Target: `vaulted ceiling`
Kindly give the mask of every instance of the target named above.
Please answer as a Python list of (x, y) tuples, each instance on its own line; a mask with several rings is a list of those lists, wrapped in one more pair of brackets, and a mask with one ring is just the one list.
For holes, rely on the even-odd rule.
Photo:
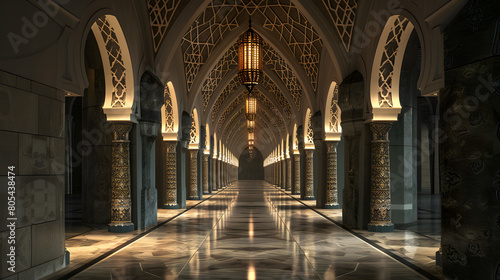
[[(256, 146), (265, 153), (270, 153), (271, 141), (277, 143), (290, 134), (291, 124), (296, 123), (303, 114), (304, 108), (309, 108), (316, 98), (321, 57), (324, 50), (324, 43), (317, 29), (306, 15), (303, 4), (314, 5), (323, 21), (336, 28), (336, 39), (345, 52), (349, 50), (354, 24), (358, 0), (315, 0), (309, 1), (287, 0), (205, 0), (197, 2), (205, 9), (199, 9), (199, 14), (192, 16), (193, 20), (185, 28), (179, 47), (184, 67), (187, 95), (191, 101), (200, 99), (203, 108), (198, 110), (220, 139), (230, 140), (228, 144), (240, 152), (246, 145), (238, 145), (246, 136), (245, 107), (245, 90), (237, 81), (237, 66), (238, 56), (236, 42), (238, 38), (248, 27), (248, 19), (252, 17), (252, 27), (264, 38), (264, 78), (255, 91), (258, 99), (258, 116), (256, 128)], [(148, 9), (155, 52), (159, 52), (168, 42), (169, 30), (189, 7), (187, 0), (148, 0)]]

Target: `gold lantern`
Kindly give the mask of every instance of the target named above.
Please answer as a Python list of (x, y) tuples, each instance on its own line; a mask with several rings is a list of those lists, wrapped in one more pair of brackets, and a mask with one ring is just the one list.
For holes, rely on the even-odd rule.
[(238, 67), (239, 65), (238, 78), (239, 82), (247, 88), (249, 93), (251, 93), (253, 88), (259, 83), (263, 73), (262, 51), (263, 39), (251, 28), (251, 17), (249, 23), (249, 27), (240, 37), (238, 41), (238, 50), (239, 60)]
[(255, 127), (255, 120), (247, 120), (247, 128), (252, 129), (256, 128)]
[(255, 121), (256, 114), (257, 110), (257, 100), (255, 96), (251, 94), (249, 94), (246, 100), (246, 117), (248, 121)]

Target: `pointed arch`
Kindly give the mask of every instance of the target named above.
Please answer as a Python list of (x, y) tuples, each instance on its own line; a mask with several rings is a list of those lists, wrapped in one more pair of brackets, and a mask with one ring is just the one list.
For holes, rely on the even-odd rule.
[(312, 116), (310, 108), (308, 108), (305, 115), (305, 119), (304, 122), (305, 126), (304, 141), (304, 145), (305, 149), (314, 149), (314, 134), (312, 126)]
[(342, 131), (341, 124), (341, 109), (338, 103), (339, 93), (339, 88), (337, 82), (332, 82), (329, 89), (327, 99), (324, 116), (325, 116), (324, 124), (325, 130), (325, 141), (340, 141)]
[(199, 148), (200, 140), (200, 123), (199, 116), (198, 112), (196, 108), (194, 108), (192, 114), (192, 121), (190, 133), (190, 138), (189, 149), (197, 149)]
[(395, 15), (389, 18), (379, 40), (374, 58), (370, 86), (370, 99), (371, 117), (373, 121), (396, 121), (397, 117), (401, 110), (401, 105), (399, 99), (399, 86), (401, 70), (405, 49), (414, 27), (410, 20), (403, 16)]
[(168, 141), (175, 141), (178, 139), (179, 123), (179, 113), (177, 101), (176, 92), (172, 82), (168, 82), (165, 87), (164, 94), (164, 104), (161, 109), (162, 115), (162, 130), (163, 140)]
[(210, 129), (208, 121), (205, 126), (206, 131), (205, 136), (205, 147), (204, 154), (210, 154)]
[(100, 17), (93, 23), (91, 29), (96, 39), (102, 59), (105, 79), (105, 101), (103, 105), (103, 109), (108, 121), (136, 121), (134, 110), (134, 98), (135, 94), (134, 89), (134, 81), (132, 64), (129, 49), (122, 29), (116, 17), (108, 14)]

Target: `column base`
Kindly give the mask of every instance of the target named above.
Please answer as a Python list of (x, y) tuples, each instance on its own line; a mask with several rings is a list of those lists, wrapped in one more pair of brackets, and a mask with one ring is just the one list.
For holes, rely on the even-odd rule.
[(298, 192), (292, 192), (292, 195), (299, 195), (302, 193)]
[(130, 222), (126, 223), (112, 223), (108, 225), (108, 230), (109, 232), (118, 233), (125, 233), (129, 232), (134, 231), (134, 224)]
[(442, 267), (442, 251), (440, 250), (438, 250), (435, 255), (436, 259), (436, 265), (440, 267)]
[(196, 196), (192, 196), (194, 197), (189, 197), (186, 199), (191, 200), (201, 200), (200, 197)]
[(291, 191), (291, 188), (285, 188), (285, 191)]
[(338, 204), (329, 204), (331, 205), (326, 205), (322, 208), (327, 209), (341, 209), (341, 206)]
[(369, 223), (367, 229), (369, 230), (367, 231), (378, 232), (393, 232), (394, 230), (394, 224), (392, 223), (386, 223), (382, 224), (376, 223)]
[(307, 196), (309, 197), (304, 197), (300, 199), (302, 200), (315, 200), (315, 197), (313, 196)]
[(162, 208), (165, 209), (179, 209), (179, 205), (177, 204), (164, 204)]
[(204, 195), (208, 195), (212, 193), (209, 192), (203, 192)]

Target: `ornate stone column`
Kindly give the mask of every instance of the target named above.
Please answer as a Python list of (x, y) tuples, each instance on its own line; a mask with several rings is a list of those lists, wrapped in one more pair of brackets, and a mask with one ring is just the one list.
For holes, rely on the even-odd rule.
[(208, 194), (210, 193), (209, 184), (209, 175), (208, 171), (209, 167), (209, 154), (204, 154), (202, 160), (202, 166), (203, 186), (203, 192), (204, 194)]
[(282, 169), (281, 176), (282, 178), (281, 183), (281, 187), (282, 189), (286, 189), (287, 176), (286, 175), (286, 160), (284, 157), (281, 162), (281, 171)]
[(279, 189), (281, 182), (281, 167), (280, 162), (278, 159), (276, 162), (276, 185)]
[(290, 157), (290, 155), (288, 155), (288, 157), (286, 160), (286, 186), (285, 190), (287, 191), (291, 191), (292, 189), (292, 160)]
[(394, 230), (394, 226), (391, 221), (391, 204), (390, 181), (390, 166), (389, 145), (388, 134), (392, 124), (389, 122), (374, 122), (370, 124), (370, 128), (373, 133), (373, 137), (371, 151), (371, 184), (370, 207), (370, 221), (368, 224), (368, 230), (378, 232), (389, 232)]
[(327, 141), (325, 143), (327, 148), (326, 169), (326, 203), (324, 208), (329, 209), (339, 209), (340, 207), (338, 200), (337, 170), (337, 151), (338, 141)]
[(215, 155), (212, 159), (212, 191), (217, 191), (217, 160)]
[(156, 225), (157, 221), (157, 190), (154, 183), (151, 183), (152, 174), (151, 160), (152, 148), (153, 144), (156, 140), (160, 124), (155, 122), (145, 121), (140, 121), (139, 125), (142, 142), (142, 179), (141, 202), (141, 215), (140, 228), (144, 228), (151, 225)]
[(300, 154), (294, 154), (294, 184), (292, 190), (292, 194), (300, 194)]
[(126, 122), (116, 122), (112, 123), (113, 129), (112, 152), (112, 163), (111, 186), (112, 190), (111, 199), (111, 222), (108, 227), (108, 231), (119, 233), (134, 231), (134, 225), (131, 221), (131, 210), (132, 206), (131, 199), (131, 183), (130, 170), (129, 133), (132, 128), (132, 123)]
[(190, 169), (189, 184), (188, 199), (193, 200), (199, 200), (198, 185), (198, 149), (191, 149), (189, 150), (190, 160)]
[(304, 194), (302, 194), (302, 199), (307, 200), (315, 200), (314, 193), (313, 170), (313, 158), (314, 150), (312, 149), (305, 149), (305, 179)]
[(163, 206), (164, 209), (178, 209), (179, 207), (177, 200), (177, 152), (176, 154), (177, 142), (175, 141), (164, 141), (165, 155), (166, 164), (165, 165), (165, 180), (166, 184), (165, 189), (165, 202)]

